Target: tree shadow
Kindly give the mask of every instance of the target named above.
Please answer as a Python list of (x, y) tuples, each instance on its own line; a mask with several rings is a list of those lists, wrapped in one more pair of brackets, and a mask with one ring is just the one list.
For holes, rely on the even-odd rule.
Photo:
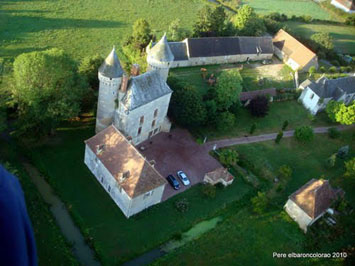
[[(83, 28), (88, 28), (92, 29), (99, 28), (111, 28), (122, 27), (127, 23), (116, 21), (112, 21), (84, 19), (64, 18), (48, 18), (39, 16), (23, 15), (16, 15), (17, 12), (19, 14), (27, 11), (25, 10), (16, 11), (0, 11), (0, 40), (5, 41), (9, 41), (15, 39), (20, 39), (25, 37), (29, 33), (34, 33), (49, 30), (78, 29)], [(47, 11), (29, 11), (36, 13), (44, 13)]]

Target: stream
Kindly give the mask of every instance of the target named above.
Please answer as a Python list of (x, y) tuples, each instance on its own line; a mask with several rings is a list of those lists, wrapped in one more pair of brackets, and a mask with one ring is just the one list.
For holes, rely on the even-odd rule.
[(81, 264), (89, 266), (94, 265), (100, 265), (100, 263), (95, 260), (94, 253), (86, 243), (80, 231), (71, 218), (69, 213), (66, 208), (64, 204), (54, 193), (50, 186), (41, 175), (36, 168), (24, 160), (22, 163), (31, 178), (32, 181), (35, 185), (45, 201), (47, 203), (50, 205), (50, 209), (52, 213), (55, 218), (57, 223), (66, 239), (73, 244), (73, 252), (76, 257)]

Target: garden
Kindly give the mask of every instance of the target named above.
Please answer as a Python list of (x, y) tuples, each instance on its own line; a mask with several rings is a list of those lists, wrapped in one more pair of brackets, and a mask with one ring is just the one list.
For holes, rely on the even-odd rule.
[[(331, 234), (331, 238), (321, 232), (310, 237), (317, 237), (317, 245), (299, 229), (297, 225), (282, 209), (287, 200), (288, 196), (312, 178), (322, 178), (329, 179), (332, 186), (337, 187), (341, 186), (345, 191), (348, 202), (354, 202), (354, 192), (355, 186), (354, 179), (344, 175), (344, 163), (354, 156), (354, 129), (340, 133), (342, 134), (335, 139), (325, 135), (316, 135), (314, 140), (306, 143), (300, 143), (295, 138), (284, 139), (278, 144), (273, 141), (244, 145), (238, 145), (233, 148), (238, 154), (238, 164), (244, 167), (249, 173), (253, 173), (262, 185), (258, 188), (265, 192), (257, 194), (264, 200), (260, 203), (253, 198), (248, 206), (238, 207), (234, 206), (224, 211), (230, 215), (213, 230), (207, 233), (200, 238), (156, 261), (153, 265), (179, 265), (183, 264), (218, 265), (286, 265), (293, 264), (295, 260), (287, 259), (276, 259), (272, 257), (273, 252), (289, 253), (294, 252), (328, 252), (345, 250), (352, 241), (353, 234), (351, 227), (345, 228), (341, 231), (337, 230)], [(321, 260), (317, 259), (299, 259), (297, 264), (302, 265), (317, 264), (315, 265), (343, 265), (344, 259)], [(350, 145), (350, 153), (344, 158), (337, 158), (335, 164), (330, 167), (328, 158), (346, 145)], [(322, 225), (323, 231), (325, 226), (332, 232), (330, 225)], [(274, 182), (274, 176), (279, 178), (278, 184)], [(218, 248), (210, 244), (218, 242)], [(320, 226), (316, 224), (312, 226)]]

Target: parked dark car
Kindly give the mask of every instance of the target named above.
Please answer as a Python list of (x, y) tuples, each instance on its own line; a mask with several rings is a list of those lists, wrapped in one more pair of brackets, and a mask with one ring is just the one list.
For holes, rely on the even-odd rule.
[(168, 175), (167, 179), (166, 177), (167, 180), (170, 184), (175, 190), (178, 190), (180, 187), (178, 180), (172, 175)]

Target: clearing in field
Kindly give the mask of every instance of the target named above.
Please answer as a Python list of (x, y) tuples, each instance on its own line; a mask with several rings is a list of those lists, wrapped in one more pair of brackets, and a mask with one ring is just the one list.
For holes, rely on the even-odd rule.
[(334, 45), (335, 49), (340, 52), (349, 54), (354, 55), (355, 53), (355, 26), (337, 25), (321, 23), (314, 23), (308, 24), (300, 22), (288, 21), (287, 24), (294, 32), (301, 35), (306, 38), (310, 38), (311, 35), (315, 33), (329, 33), (333, 38)]
[(318, 4), (311, 0), (266, 0), (268, 1), (262, 0), (245, 0), (241, 3), (249, 5), (254, 8), (257, 13), (264, 15), (274, 12), (283, 13), (290, 17), (293, 15), (298, 16), (310, 16), (314, 19), (327, 20), (337, 20), (318, 5)]

